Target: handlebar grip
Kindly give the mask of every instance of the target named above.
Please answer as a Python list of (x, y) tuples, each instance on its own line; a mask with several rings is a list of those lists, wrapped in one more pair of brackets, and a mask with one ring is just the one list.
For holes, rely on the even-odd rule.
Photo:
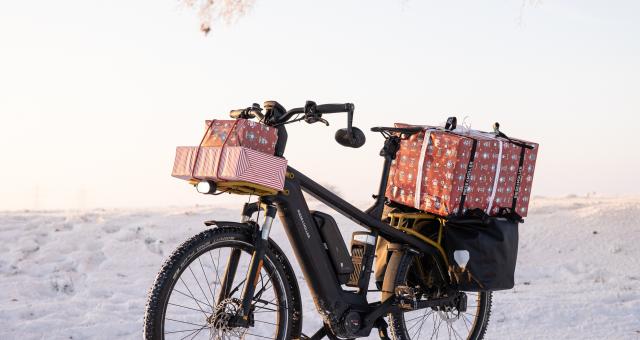
[(237, 119), (242, 116), (245, 109), (235, 109), (230, 111), (230, 117), (236, 119)]
[(351, 103), (347, 103), (343, 104), (325, 104), (317, 105), (316, 108), (316, 112), (324, 114), (335, 113), (348, 112), (353, 111), (354, 107), (355, 106)]
[(230, 111), (230, 117), (234, 119), (243, 118), (247, 119), (251, 119), (257, 117), (261, 120), (264, 119), (264, 115), (258, 110), (252, 109), (236, 109)]

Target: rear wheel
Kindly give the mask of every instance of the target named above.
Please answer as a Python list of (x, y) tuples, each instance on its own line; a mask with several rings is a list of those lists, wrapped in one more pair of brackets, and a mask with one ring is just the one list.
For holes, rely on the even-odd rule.
[[(246, 274), (253, 250), (252, 231), (243, 228), (233, 227), (222, 227), (204, 231), (182, 244), (163, 265), (149, 294), (145, 316), (144, 335), (146, 339), (290, 339), (294, 336), (298, 316), (295, 311), (297, 283), (292, 284), (290, 274), (280, 252), (271, 245), (266, 251), (263, 264), (258, 275), (248, 327), (240, 326), (241, 318), (237, 315), (241, 307), (241, 295), (244, 287)], [(225, 280), (225, 275), (235, 276), (232, 280)], [(229, 282), (224, 288), (222, 282)], [(235, 275), (230, 274), (235, 270)]]
[[(467, 296), (467, 308), (464, 312), (453, 308), (446, 310), (438, 310), (430, 308), (412, 311), (389, 314), (391, 335), (394, 340), (443, 339), (465, 339), (476, 340), (483, 339), (489, 321), (491, 305), (491, 292), (464, 292)], [(400, 256), (395, 277), (394, 286), (407, 286), (413, 288), (418, 292), (424, 291), (426, 285), (419, 275), (425, 269), (418, 267), (423, 265), (419, 259), (405, 251), (404, 253), (396, 253), (392, 256)]]

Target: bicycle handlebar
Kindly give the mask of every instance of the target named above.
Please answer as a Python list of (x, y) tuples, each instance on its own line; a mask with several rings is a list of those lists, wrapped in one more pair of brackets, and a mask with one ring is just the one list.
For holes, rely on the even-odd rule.
[(338, 113), (345, 112), (349, 112), (354, 110), (354, 105), (351, 103), (347, 103), (343, 104), (326, 104), (316, 105), (315, 109), (317, 113), (323, 114)]
[(350, 103), (338, 104), (324, 104), (318, 105), (312, 101), (307, 101), (304, 107), (296, 108), (284, 112), (282, 106), (274, 102), (281, 109), (275, 112), (271, 105), (267, 106), (266, 102), (267, 114), (262, 114), (262, 109), (258, 104), (254, 104), (250, 107), (230, 111), (230, 116), (235, 119), (241, 118), (248, 119), (257, 118), (262, 121), (266, 120), (265, 124), (275, 126), (285, 124), (296, 114), (304, 114), (303, 118), (296, 119), (295, 121), (304, 120), (308, 123), (322, 122), (328, 125), (327, 121), (321, 118), (322, 114), (340, 113), (344, 112), (349, 114), (349, 121), (351, 121), (354, 110), (354, 104)]

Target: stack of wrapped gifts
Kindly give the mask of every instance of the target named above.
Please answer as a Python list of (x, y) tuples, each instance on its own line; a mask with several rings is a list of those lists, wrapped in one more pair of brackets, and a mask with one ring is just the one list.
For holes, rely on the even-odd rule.
[[(507, 212), (523, 217), (527, 215), (538, 148), (538, 144), (508, 137), (500, 132), (492, 133), (461, 129), (447, 129), (429, 126), (421, 126), (423, 131), (401, 141), (400, 149), (392, 165), (386, 196), (392, 201), (441, 216), (460, 215), (471, 209), (479, 209), (492, 216)], [(407, 127), (412, 125), (396, 124), (397, 127)]]

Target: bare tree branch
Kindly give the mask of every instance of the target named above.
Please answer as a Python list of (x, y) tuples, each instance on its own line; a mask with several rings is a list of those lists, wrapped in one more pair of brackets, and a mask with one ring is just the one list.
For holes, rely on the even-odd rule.
[(525, 11), (527, 7), (531, 7), (534, 8), (539, 6), (543, 4), (543, 0), (522, 0), (520, 8), (519, 15), (516, 21), (518, 26), (522, 27), (523, 25), (524, 27), (524, 21)]
[(197, 10), (200, 20), (200, 29), (207, 35), (211, 30), (214, 22), (219, 20), (228, 24), (233, 22), (246, 14), (252, 7), (254, 3), (254, 0), (178, 0), (188, 7)]

